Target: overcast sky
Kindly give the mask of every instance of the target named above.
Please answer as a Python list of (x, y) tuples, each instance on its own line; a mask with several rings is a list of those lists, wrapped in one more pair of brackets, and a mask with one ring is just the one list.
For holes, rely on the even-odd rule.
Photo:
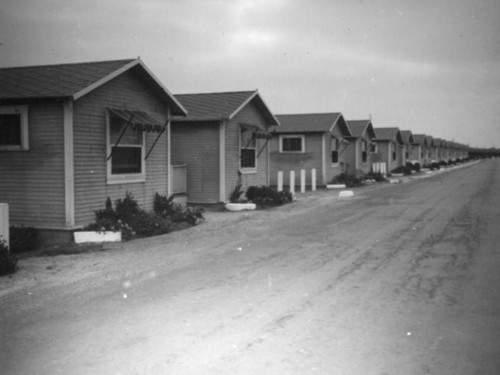
[(91, 61), (140, 57), (172, 93), (258, 90), (273, 113), (342, 112), (347, 121), (371, 117), (375, 127), (393, 127), (480, 147), (500, 147), (500, 0), (97, 0), (1, 0), (0, 5), (0, 67)]

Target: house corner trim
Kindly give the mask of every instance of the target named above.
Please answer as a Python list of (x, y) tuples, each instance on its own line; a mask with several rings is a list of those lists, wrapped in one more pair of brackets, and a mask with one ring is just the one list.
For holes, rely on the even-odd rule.
[(225, 166), (226, 160), (225, 156), (226, 154), (225, 140), (226, 136), (226, 122), (222, 121), (220, 124), (219, 135), (219, 152), (220, 150), (219, 161), (220, 164), (219, 169), (220, 169), (219, 182), (220, 186), (219, 190), (220, 194), (219, 198), (220, 202), (226, 202), (226, 185), (225, 187), (226, 180), (225, 176), (226, 170)]
[(64, 161), (65, 191), (65, 223), (66, 227), (75, 227), (75, 200), (74, 177), (74, 143), (73, 120), (73, 99), (66, 99), (63, 104), (63, 118), (64, 150)]

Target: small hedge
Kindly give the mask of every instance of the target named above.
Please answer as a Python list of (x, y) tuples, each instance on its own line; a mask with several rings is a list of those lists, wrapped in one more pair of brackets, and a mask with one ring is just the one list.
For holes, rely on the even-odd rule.
[(17, 258), (12, 255), (7, 244), (4, 239), (0, 237), (0, 276), (12, 274), (17, 271)]
[(363, 178), (357, 176), (344, 173), (343, 173), (336, 176), (331, 180), (330, 184), (345, 184), (347, 188), (348, 187), (356, 187), (363, 186)]
[(398, 167), (392, 170), (391, 173), (395, 173), (399, 174), (410, 175), (411, 173), (411, 169), (409, 167), (405, 166), (398, 166)]
[(388, 181), (381, 172), (371, 172), (367, 174), (364, 179), (368, 179), (373, 180), (376, 182), (388, 182)]
[(186, 222), (192, 225), (196, 225), (203, 221), (205, 210), (201, 207), (188, 207), (184, 208), (181, 204), (174, 201), (174, 197), (173, 195), (167, 198), (166, 196), (162, 196), (157, 193), (156, 192), (154, 200), (154, 210), (157, 215), (159, 215), (165, 219), (169, 219), (175, 223)]
[(204, 209), (196, 207), (189, 207), (185, 209), (179, 204), (173, 201), (173, 197), (167, 198), (156, 193), (154, 200), (154, 212), (149, 212), (142, 209), (131, 193), (127, 192), (125, 198), (116, 200), (114, 209), (110, 197), (107, 198), (104, 209), (95, 211), (95, 221), (84, 228), (84, 230), (95, 231), (121, 231), (123, 240), (129, 240), (135, 237), (148, 237), (168, 233), (172, 231), (175, 223), (184, 221), (194, 226), (204, 219)]
[(37, 229), (33, 227), (16, 226), (12, 226), (9, 228), (10, 246), (10, 251), (15, 254), (31, 251), (38, 249), (40, 244), (39, 233)]
[(251, 186), (247, 188), (247, 189), (245, 194), (248, 200), (256, 204), (257, 206), (262, 207), (278, 206), (293, 201), (293, 196), (290, 192), (286, 191), (281, 191), (279, 192), (269, 187), (265, 186)]

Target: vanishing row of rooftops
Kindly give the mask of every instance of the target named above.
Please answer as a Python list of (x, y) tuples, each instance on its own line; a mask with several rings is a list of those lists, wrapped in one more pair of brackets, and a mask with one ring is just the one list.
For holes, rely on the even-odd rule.
[(337, 124), (347, 137), (358, 137), (369, 128), (373, 129), (372, 139), (394, 141), (401, 144), (425, 145), (429, 147), (468, 148), (466, 145), (422, 134), (414, 134), (409, 130), (401, 130), (396, 127), (373, 128), (372, 120), (346, 120), (340, 112), (304, 114), (290, 114), (274, 115), (257, 90), (248, 91), (186, 94), (173, 95), (146, 66), (138, 57), (134, 59), (79, 63), (20, 67), (0, 68), (0, 103), (12, 100), (67, 98), (77, 100), (93, 90), (130, 69), (134, 69), (151, 85), (170, 108), (171, 114), (178, 121), (210, 121), (231, 119), (243, 106), (252, 101), (260, 108), (273, 132), (280, 133), (307, 132), (318, 132), (331, 130)]

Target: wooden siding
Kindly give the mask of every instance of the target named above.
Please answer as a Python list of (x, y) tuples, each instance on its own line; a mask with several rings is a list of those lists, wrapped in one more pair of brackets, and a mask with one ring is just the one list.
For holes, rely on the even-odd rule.
[(30, 151), (6, 151), (0, 152), (0, 201), (8, 203), (10, 207), (10, 217), (11, 225), (18, 225), (33, 226), (43, 228), (63, 228), (65, 224), (64, 155), (63, 128), (63, 106), (61, 102), (41, 102), (28, 104), (29, 117), (28, 131)]
[(251, 101), (230, 121), (226, 122), (226, 131), (225, 144), (226, 150), (225, 173), (225, 183), (226, 201), (229, 201), (229, 196), (237, 184), (241, 183), (243, 189), (253, 186), (269, 186), (268, 175), (268, 163), (269, 157), (268, 152), (269, 144), (263, 139), (257, 139), (257, 153), (261, 152), (257, 162), (256, 173), (244, 174), (240, 176), (239, 171), (240, 152), (239, 147), (239, 124), (248, 124), (257, 126), (263, 129), (267, 129), (266, 121), (256, 106)]
[[(153, 209), (153, 203), (155, 192), (166, 196), (168, 187), (167, 174), (168, 157), (167, 148), (167, 138), (166, 131), (160, 138), (146, 162), (146, 181), (138, 183), (107, 184), (106, 115), (106, 107), (112, 107), (146, 111), (152, 114), (160, 120), (166, 122), (168, 110), (151, 90), (132, 71), (128, 71), (80, 99), (74, 105), (74, 127), (75, 199), (75, 219), (76, 225), (85, 225), (94, 220), (94, 211), (103, 208), (108, 195), (113, 202), (125, 196), (126, 192), (132, 193), (142, 207), (148, 210)], [(157, 133), (146, 133), (146, 153), (157, 137)]]
[(391, 143), (389, 142), (385, 142), (379, 141), (378, 140), (377, 145), (378, 152), (372, 154), (372, 158), (373, 162), (382, 162), (386, 164), (387, 172), (390, 172), (393, 168), (393, 166), (394, 162), (392, 161), (391, 148)]
[(171, 129), (171, 156), (173, 164), (187, 164), (187, 180), (188, 202), (195, 203), (219, 203), (219, 178), (220, 174), (219, 155), (219, 123), (194, 123), (186, 122), (177, 123), (173, 122)]
[[(295, 133), (293, 134), (305, 136), (305, 153), (279, 153), (279, 135), (274, 135), (272, 141), (270, 141), (270, 185), (277, 185), (277, 172), (282, 170), (284, 175), (285, 185), (288, 185), (289, 179), (290, 171), (296, 171), (296, 176), (300, 176), (300, 170), (305, 169), (308, 176), (308, 184), (310, 184), (310, 172), (312, 168), (316, 168), (317, 178), (320, 184), (326, 184), (326, 181), (321, 181), (322, 177), (323, 152), (329, 153), (323, 149), (323, 140), (322, 133)], [(327, 162), (330, 161), (330, 155), (325, 155)], [(327, 139), (327, 147), (330, 147), (329, 139)], [(327, 163), (329, 173), (331, 163)], [(295, 183), (299, 183), (298, 179)]]
[(421, 164), (421, 146), (419, 145), (412, 145), (410, 154), (409, 161), (413, 162), (417, 162)]
[[(369, 173), (371, 170), (373, 161), (377, 161), (372, 157), (375, 155), (370, 152), (370, 147), (369, 145), (371, 141), (366, 132), (364, 135), (358, 138), (354, 139), (349, 139), (349, 145), (347, 145), (345, 153), (345, 172), (348, 174), (355, 174), (359, 171), (365, 173)], [(362, 161), (362, 142), (364, 139), (367, 143), (367, 160), (364, 164)]]

